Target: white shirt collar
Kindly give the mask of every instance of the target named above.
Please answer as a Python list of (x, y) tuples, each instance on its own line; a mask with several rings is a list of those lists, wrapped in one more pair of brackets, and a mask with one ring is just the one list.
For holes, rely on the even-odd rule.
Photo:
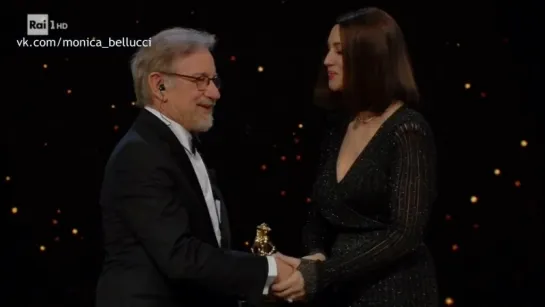
[(171, 119), (167, 117), (156, 109), (146, 105), (145, 109), (156, 116), (168, 126), (175, 135), (182, 145), (188, 152), (188, 153), (192, 153), (191, 149), (192, 137), (191, 133), (178, 123)]

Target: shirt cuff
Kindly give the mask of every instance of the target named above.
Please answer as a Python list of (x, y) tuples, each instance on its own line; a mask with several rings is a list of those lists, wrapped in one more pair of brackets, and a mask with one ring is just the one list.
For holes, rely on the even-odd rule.
[(268, 295), (269, 293), (269, 289), (270, 287), (276, 279), (277, 275), (277, 266), (275, 258), (272, 256), (267, 256), (268, 266), (268, 275), (264, 289), (263, 293), (264, 295)]

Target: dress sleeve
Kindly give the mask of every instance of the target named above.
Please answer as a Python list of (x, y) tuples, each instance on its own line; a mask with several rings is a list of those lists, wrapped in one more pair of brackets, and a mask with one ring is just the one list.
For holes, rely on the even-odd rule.
[(306, 291), (310, 296), (330, 284), (350, 280), (357, 276), (361, 276), (372, 270), (388, 265), (405, 255), (413, 251), (422, 244), (424, 230), (428, 220), (429, 210), (435, 197), (435, 148), (432, 134), (424, 125), (413, 123), (406, 123), (398, 128), (393, 134), (395, 151), (392, 156), (391, 167), (391, 176), (389, 180), (390, 202), (389, 206), (393, 221), (389, 228), (382, 234), (382, 238), (375, 245), (362, 247), (354, 250), (340, 257), (331, 258), (322, 263), (305, 261), (301, 263), (300, 270), (305, 277)]

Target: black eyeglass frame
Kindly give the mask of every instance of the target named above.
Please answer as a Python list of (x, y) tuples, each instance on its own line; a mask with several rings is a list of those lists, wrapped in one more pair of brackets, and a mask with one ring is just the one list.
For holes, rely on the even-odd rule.
[(216, 75), (217, 76), (211, 78), (203, 75), (199, 76), (194, 76), (176, 73), (174, 72), (164, 72), (162, 71), (158, 73), (167, 75), (179, 77), (195, 83), (198, 89), (203, 91), (207, 89), (210, 84), (210, 82), (213, 82), (215, 86), (219, 89), (221, 88), (221, 79)]

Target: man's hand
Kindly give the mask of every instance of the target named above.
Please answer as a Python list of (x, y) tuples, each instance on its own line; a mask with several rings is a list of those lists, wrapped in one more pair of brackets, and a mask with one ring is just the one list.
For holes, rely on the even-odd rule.
[(275, 284), (286, 280), (295, 272), (296, 268), (297, 267), (289, 263), (277, 256), (278, 254), (279, 253), (275, 254), (275, 258), (277, 266), (277, 276), (274, 282)]
[(273, 291), (273, 295), (291, 301), (301, 300), (305, 297), (304, 284), (304, 279), (301, 273), (296, 270), (302, 260), (295, 258), (287, 256), (277, 253), (275, 257), (277, 261), (286, 263), (290, 266), (295, 270), (287, 279), (279, 278), (271, 288)]
[(325, 255), (321, 253), (317, 253), (313, 254), (303, 257), (303, 259), (306, 259), (314, 261), (325, 261), (326, 259)]

